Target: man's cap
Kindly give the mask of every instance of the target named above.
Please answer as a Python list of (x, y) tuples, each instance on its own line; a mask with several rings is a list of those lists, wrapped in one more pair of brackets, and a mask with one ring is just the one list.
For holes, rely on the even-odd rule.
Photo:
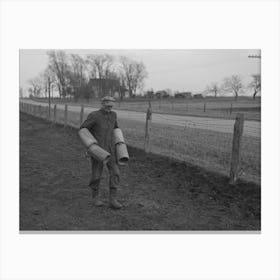
[(115, 99), (113, 97), (109, 96), (105, 96), (100, 100), (103, 102), (108, 101), (115, 102)]

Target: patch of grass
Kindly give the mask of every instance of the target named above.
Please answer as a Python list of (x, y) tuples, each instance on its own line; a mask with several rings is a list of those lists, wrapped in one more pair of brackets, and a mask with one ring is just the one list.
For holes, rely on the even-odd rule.
[[(229, 174), (231, 156), (232, 142), (232, 134), (194, 128), (175, 126), (170, 126), (158, 124), (152, 124), (150, 130), (150, 151), (154, 153), (187, 162), (205, 168), (209, 170), (227, 175)], [(260, 139), (252, 137), (243, 137), (242, 141), (241, 156), (241, 178), (260, 183), (261, 158), (260, 155), (261, 144)], [(128, 120), (120, 119), (119, 123), (124, 132), (127, 141), (129, 145), (143, 149), (144, 145), (144, 124), (140, 122)]]
[[(184, 115), (205, 117), (229, 119), (236, 119), (236, 113), (243, 113), (246, 120), (252, 120), (261, 121), (261, 99), (259, 98), (254, 99), (250, 97), (241, 97), (237, 100), (229, 97), (220, 97), (218, 98), (190, 99), (161, 99), (163, 100), (155, 99), (151, 100), (152, 110), (156, 113), (176, 115)], [(116, 102), (115, 109), (142, 112), (146, 112), (148, 105), (148, 99), (142, 99), (136, 100), (134, 99), (128, 99), (121, 102)], [(90, 100), (90, 103), (83, 101), (73, 102), (73, 100), (54, 99), (54, 103), (64, 104), (65, 102), (70, 105), (79, 106), (83, 104), (87, 107), (99, 108), (100, 104), (100, 100)], [(41, 98), (37, 101), (43, 102), (47, 102), (47, 100)], [(206, 104), (205, 111), (204, 110), (204, 104)]]

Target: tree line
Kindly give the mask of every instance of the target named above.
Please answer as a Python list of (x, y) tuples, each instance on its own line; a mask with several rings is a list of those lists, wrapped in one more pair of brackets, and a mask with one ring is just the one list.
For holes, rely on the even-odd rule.
[[(39, 75), (29, 80), (29, 95), (37, 97), (48, 96), (49, 91), (54, 91), (58, 92), (60, 99), (69, 96), (77, 100), (83, 98), (88, 100), (92, 97), (99, 98), (109, 93), (113, 94), (118, 93), (121, 100), (127, 92), (129, 97), (134, 97), (137, 93), (143, 89), (145, 80), (149, 75), (143, 63), (124, 56), (117, 57), (106, 53), (100, 54), (89, 54), (85, 56), (66, 52), (61, 50), (51, 50), (47, 52), (48, 60), (48, 65)], [(212, 94), (215, 98), (224, 94), (232, 92), (236, 100), (244, 89), (252, 89), (252, 95), (254, 99), (261, 90), (261, 74), (254, 74), (249, 85), (245, 85), (240, 75), (233, 75), (224, 79), (221, 83), (214, 82), (207, 86), (202, 95)], [(163, 91), (166, 97), (172, 95), (172, 91), (169, 89)], [(93, 84), (95, 87), (95, 95), (93, 95)], [(149, 92), (153, 92), (153, 89), (145, 94), (149, 96)]]
[(129, 58), (124, 56), (118, 57), (104, 53), (105, 54), (89, 54), (84, 57), (78, 54), (69, 54), (64, 51), (58, 50), (52, 50), (47, 52), (48, 58), (48, 64), (44, 71), (37, 76), (29, 80), (29, 94), (36, 97), (47, 96), (48, 92), (54, 90), (58, 92), (60, 98), (69, 96), (75, 99), (83, 98), (88, 99), (92, 96), (92, 89), (89, 82), (94, 79), (97, 97), (100, 98), (109, 92), (113, 95), (117, 91), (122, 99), (126, 91), (130, 97), (136, 95), (137, 91), (143, 88), (145, 79), (148, 75), (145, 65), (141, 62)]
[(246, 88), (252, 89), (253, 91), (252, 97), (255, 99), (256, 95), (261, 91), (261, 75), (259, 74), (255, 74), (251, 76), (251, 81), (247, 86), (245, 85), (244, 84), (240, 75), (233, 75), (224, 79), (220, 85), (218, 82), (213, 82), (212, 84), (207, 86), (205, 92), (208, 93), (213, 94), (215, 98), (219, 95), (221, 95), (225, 92), (232, 92), (236, 100), (240, 94), (241, 91)]

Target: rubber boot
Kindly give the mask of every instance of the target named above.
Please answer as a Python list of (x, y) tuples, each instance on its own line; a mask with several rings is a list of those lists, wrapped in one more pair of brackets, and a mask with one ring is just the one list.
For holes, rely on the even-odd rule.
[(105, 204), (101, 201), (99, 191), (100, 190), (92, 189), (92, 193), (93, 205), (97, 207), (100, 207), (104, 205)]
[(116, 189), (110, 189), (110, 204), (111, 208), (116, 209), (120, 209), (122, 208), (122, 204), (121, 203), (117, 201), (116, 197), (117, 191)]

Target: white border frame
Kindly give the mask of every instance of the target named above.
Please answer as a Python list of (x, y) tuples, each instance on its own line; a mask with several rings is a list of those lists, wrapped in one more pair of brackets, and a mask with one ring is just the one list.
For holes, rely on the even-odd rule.
[[(280, 261), (279, 242), (279, 166), (280, 151), (279, 124), (279, 49), (279, 1), (212, 1), (145, 1), (141, 2), (79, 1), (42, 2), (28, 1), (1, 1), (1, 177), (1, 200), (0, 279), (248, 279), (280, 279), (279, 266)], [(18, 50), (30, 48), (154, 48), (185, 48), (189, 49), (204, 48), (243, 48), (262, 49), (262, 114), (262, 233), (257, 235), (212, 234), (207, 235), (143, 234), (92, 235), (58, 234), (21, 235), (18, 230), (18, 156), (19, 152), (18, 141)], [(112, 252), (118, 252), (118, 257)]]

